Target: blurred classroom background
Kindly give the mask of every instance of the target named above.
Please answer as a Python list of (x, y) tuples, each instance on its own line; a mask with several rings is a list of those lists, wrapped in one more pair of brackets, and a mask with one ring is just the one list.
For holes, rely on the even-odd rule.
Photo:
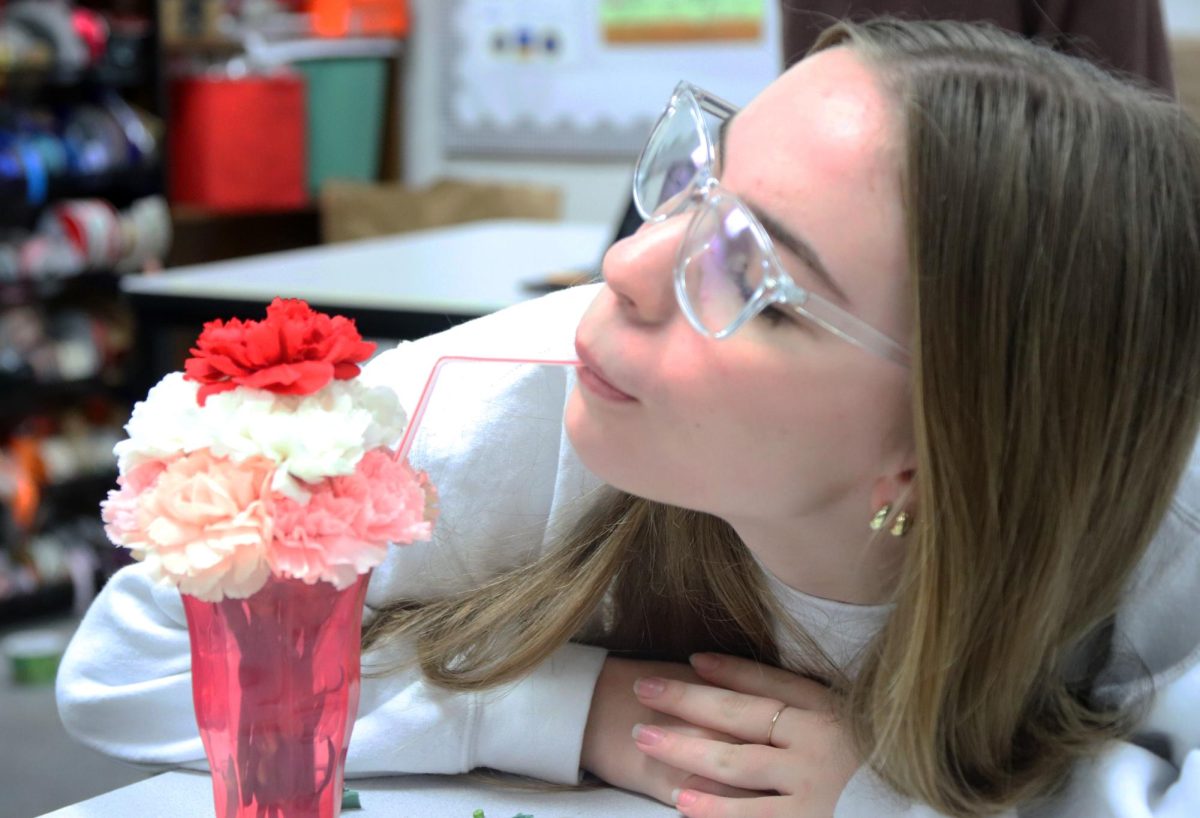
[[(412, 338), (591, 274), (627, 215), (632, 161), (676, 81), (685, 78), (741, 105), (782, 69), (781, 5), (772, 0), (0, 0), (0, 661), (0, 818), (35, 816), (140, 779), (147, 772), (103, 758), (74, 743), (57, 723), (52, 682), (57, 656), (98, 587), (128, 560), (104, 538), (97, 507), (117, 476), (112, 451), (136, 398), (183, 357), (203, 319), (259, 315), (271, 294), (296, 295), (356, 317), (365, 334), (379, 339)], [(1162, 0), (1179, 97), (1200, 117), (1200, 2)]]

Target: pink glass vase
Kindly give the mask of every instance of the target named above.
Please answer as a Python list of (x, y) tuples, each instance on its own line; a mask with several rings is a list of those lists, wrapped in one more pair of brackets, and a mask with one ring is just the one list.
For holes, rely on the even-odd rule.
[(345, 758), (357, 710), (360, 687), (360, 631), (368, 574), (363, 574), (355, 584), (340, 592), (326, 581), (309, 585), (297, 580), (271, 577), (262, 589), (247, 599), (208, 603), (183, 594), (191, 644), (194, 710), (212, 773), (216, 818), (336, 818), (341, 810)]

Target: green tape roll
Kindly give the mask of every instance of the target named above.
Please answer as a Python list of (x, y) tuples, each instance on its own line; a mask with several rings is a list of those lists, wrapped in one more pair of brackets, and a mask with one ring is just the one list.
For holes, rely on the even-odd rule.
[(8, 657), (13, 683), (20, 685), (40, 685), (53, 683), (66, 645), (66, 637), (53, 631), (28, 631), (13, 634), (3, 641), (3, 653)]

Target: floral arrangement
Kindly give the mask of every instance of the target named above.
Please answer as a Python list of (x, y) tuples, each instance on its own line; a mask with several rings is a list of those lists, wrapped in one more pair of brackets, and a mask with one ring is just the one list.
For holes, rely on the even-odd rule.
[(263, 587), (269, 576), (297, 578), (308, 584), (325, 581), (342, 590), (384, 560), (388, 544), (430, 539), (437, 499), (428, 479), (390, 449), (399, 439), (407, 418), (392, 390), (367, 386), (359, 379), (360, 367), (376, 346), (362, 339), (351, 320), (315, 312), (304, 301), (275, 299), (262, 321), (207, 322), (182, 372), (167, 374), (136, 407), (126, 428), (129, 436), (115, 447), (119, 470), (118, 486), (101, 506), (107, 535), (185, 593), (208, 602), (249, 597)]

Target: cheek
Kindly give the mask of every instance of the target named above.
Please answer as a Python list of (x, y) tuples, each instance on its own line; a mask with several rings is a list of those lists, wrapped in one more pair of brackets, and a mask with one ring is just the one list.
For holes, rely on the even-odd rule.
[(725, 435), (707, 434), (712, 442), (710, 468), (721, 469), (728, 499), (738, 498), (743, 510), (755, 509), (761, 513), (803, 513), (833, 502), (869, 483), (881, 469), (884, 445), (896, 424), (897, 395), (882, 384), (864, 379), (861, 369), (837, 364), (831, 358), (800, 367), (796, 363), (771, 369), (759, 369), (754, 375), (730, 376), (719, 393), (713, 396), (714, 414), (702, 420), (708, 428), (726, 429)]
[(604, 481), (633, 494), (726, 517), (740, 514), (791, 515), (819, 508), (861, 485), (879, 465), (878, 427), (886, 410), (872, 385), (853, 380), (853, 368), (833, 360), (811, 361), (811, 349), (777, 361), (740, 360), (730, 347), (710, 347), (685, 357), (670, 346), (658, 360), (656, 390), (631, 412), (614, 412), (584, 396), (577, 385), (568, 400), (564, 423), (569, 438), (584, 464)]
[(567, 401), (564, 417), (565, 432), (584, 465), (604, 481), (624, 491), (653, 500), (710, 511), (711, 497), (722, 494), (743, 470), (741, 466), (749, 453), (746, 410), (728, 405), (728, 396), (713, 388), (708, 379), (696, 377), (697, 369), (670, 365), (670, 353), (658, 359), (664, 365), (642, 383), (653, 383), (652, 389), (642, 392), (643, 401), (634, 407), (614, 409), (576, 385)]
[(783, 376), (731, 384), (723, 399), (724, 425), (737, 433), (726, 437), (723, 458), (729, 465), (729, 477), (742, 488), (749, 499), (794, 508), (822, 500), (832, 492), (840, 491), (845, 481), (844, 467), (850, 465), (843, 456), (847, 441), (847, 422), (842, 401), (837, 399), (837, 394), (821, 386), (821, 379), (810, 377), (798, 379), (793, 372), (790, 380)]

